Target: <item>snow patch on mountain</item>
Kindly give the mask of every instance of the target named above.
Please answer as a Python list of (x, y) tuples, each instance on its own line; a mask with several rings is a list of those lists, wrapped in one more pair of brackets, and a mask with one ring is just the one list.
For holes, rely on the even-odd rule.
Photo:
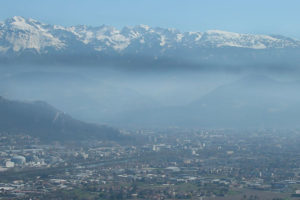
[(262, 35), (242, 34), (229, 32), (217, 30), (209, 30), (204, 33), (204, 37), (202, 38), (204, 43), (208, 43), (214, 46), (219, 47), (227, 47), (225, 46), (233, 47), (246, 48), (257, 49), (276, 48), (295, 47), (299, 45), (299, 42), (293, 42), (281, 39), (276, 38), (266, 35)]
[(9, 47), (0, 46), (0, 52), (4, 53), (8, 51), (9, 49)]
[[(27, 20), (21, 17), (14, 17), (7, 20), (1, 27), (1, 35), (0, 33), (1, 38), (0, 40), (6, 42), (10, 47), (13, 51), (18, 52), (22, 50), (29, 49), (34, 49), (39, 53), (47, 47), (51, 47), (57, 49), (63, 48), (66, 45), (60, 41), (59, 38), (56, 38), (48, 32), (48, 30), (43, 27), (44, 25), (32, 19)], [(7, 51), (7, 45), (4, 50)]]

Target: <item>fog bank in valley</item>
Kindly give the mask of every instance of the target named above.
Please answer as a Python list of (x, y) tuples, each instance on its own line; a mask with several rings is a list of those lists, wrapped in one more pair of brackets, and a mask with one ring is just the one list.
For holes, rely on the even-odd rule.
[(170, 126), (191, 127), (276, 127), (280, 126), (295, 127), (299, 124), (297, 120), (300, 96), (297, 92), (300, 82), (297, 78), (297, 74), (287, 70), (279, 73), (277, 69), (260, 71), (202, 70), (185, 69), (163, 70), (132, 70), (126, 69), (122, 70), (118, 67), (64, 66), (11, 66), (7, 67), (1, 67), (0, 84), (1, 97), (26, 101), (43, 100), (78, 119), (101, 124), (108, 124), (121, 127), (166, 127)]

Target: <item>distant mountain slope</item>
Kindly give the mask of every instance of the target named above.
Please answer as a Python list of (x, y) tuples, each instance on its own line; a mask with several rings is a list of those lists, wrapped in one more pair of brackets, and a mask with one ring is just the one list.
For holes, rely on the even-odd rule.
[(300, 82), (292, 82), (288, 83), (276, 81), (267, 77), (254, 75), (248, 76), (242, 79), (229, 84), (224, 85), (217, 88), (198, 100), (188, 105), (184, 106), (162, 107), (158, 109), (144, 110), (139, 113), (129, 113), (124, 118), (118, 121), (126, 120), (124, 124), (142, 124), (145, 126), (167, 126), (198, 127), (221, 128), (256, 128), (260, 127), (273, 128), (300, 128), (300, 96), (298, 92), (300, 86)]
[(216, 89), (204, 97), (194, 102), (187, 107), (188, 110), (193, 110), (195, 116), (193, 117), (194, 121), (198, 120), (204, 124), (211, 125), (218, 124), (219, 126), (240, 127), (299, 127), (300, 97), (297, 92), (300, 85), (298, 82), (284, 83), (286, 82), (279, 82), (264, 76), (258, 75), (253, 76), (248, 76), (240, 80), (227, 85), (222, 86)]
[[(181, 32), (175, 29), (165, 28), (153, 28), (145, 25), (141, 25), (133, 27), (125, 27), (120, 30), (110, 26), (91, 27), (82, 25), (69, 27), (45, 24), (32, 19), (27, 19), (20, 17), (12, 17), (0, 24), (0, 48), (1, 64), (29, 62), (37, 64), (48, 63), (54, 64), (59, 63), (77, 64), (84, 63), (90, 63), (94, 64), (105, 63), (136, 65), (140, 67), (146, 62), (157, 64), (174, 65), (178, 64), (178, 60), (184, 60), (180, 62), (199, 63), (215, 63), (230, 64), (242, 62), (250, 62), (255, 65), (258, 62), (276, 63), (290, 59), (291, 61), (299, 61), (297, 57), (300, 47), (300, 41), (282, 36), (243, 34), (214, 30), (203, 32)], [(170, 63), (170, 59), (175, 61)]]
[[(121, 113), (129, 110), (147, 107), (154, 107), (158, 103), (147, 96), (127, 87), (126, 86), (125, 80), (120, 80), (119, 76), (113, 73), (105, 72), (101, 72), (94, 71), (88, 74), (80, 71), (81, 72), (76, 71), (76, 68), (71, 68), (71, 72), (66, 72), (62, 69), (54, 72), (40, 71), (13, 72), (9, 71), (9, 75), (6, 77), (0, 78), (0, 94), (2, 94), (8, 98), (23, 100), (43, 100), (57, 108), (66, 112), (77, 119), (90, 122), (110, 124), (110, 120)], [(107, 80), (107, 77), (118, 77), (113, 81)], [(2, 72), (3, 76), (5, 76), (6, 72)]]
[(44, 102), (39, 101), (33, 102), (22, 102), (9, 100), (2, 97), (0, 97), (0, 131), (15, 133), (25, 133), (39, 138), (45, 141), (54, 140), (61, 141), (84, 140), (94, 139), (107, 140), (118, 140), (122, 138), (121, 134), (118, 131), (106, 126), (101, 126), (93, 124), (90, 124), (74, 119), (68, 115), (56, 109)]

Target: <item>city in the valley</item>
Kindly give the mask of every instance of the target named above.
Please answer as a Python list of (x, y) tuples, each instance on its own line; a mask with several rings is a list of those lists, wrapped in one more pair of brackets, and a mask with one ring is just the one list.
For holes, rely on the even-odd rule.
[(0, 199), (6, 200), (11, 199), (156, 199), (270, 199), (296, 199), (300, 197), (300, 130), (257, 129), (253, 130), (213, 129), (191, 129), (169, 128), (167, 129), (142, 129), (122, 130), (122, 133), (132, 139), (125, 142), (115, 142), (95, 140), (76, 142), (54, 142), (46, 144), (35, 138), (25, 134), (10, 134), (2, 132), (0, 136)]

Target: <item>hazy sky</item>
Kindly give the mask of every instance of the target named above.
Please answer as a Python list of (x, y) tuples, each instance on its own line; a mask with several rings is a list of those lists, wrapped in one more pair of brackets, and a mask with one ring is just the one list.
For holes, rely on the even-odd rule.
[(17, 15), (19, 16), (30, 17), (47, 23), (65, 25), (71, 25), (86, 24), (95, 26), (105, 24), (120, 27), (128, 25), (146, 24), (152, 26), (168, 27), (177, 28), (183, 31), (203, 31), (211, 29), (218, 29), (237, 32), (248, 33), (277, 34), (281, 34), (294, 37), (300, 39), (300, 0), (0, 0), (0, 20)]

